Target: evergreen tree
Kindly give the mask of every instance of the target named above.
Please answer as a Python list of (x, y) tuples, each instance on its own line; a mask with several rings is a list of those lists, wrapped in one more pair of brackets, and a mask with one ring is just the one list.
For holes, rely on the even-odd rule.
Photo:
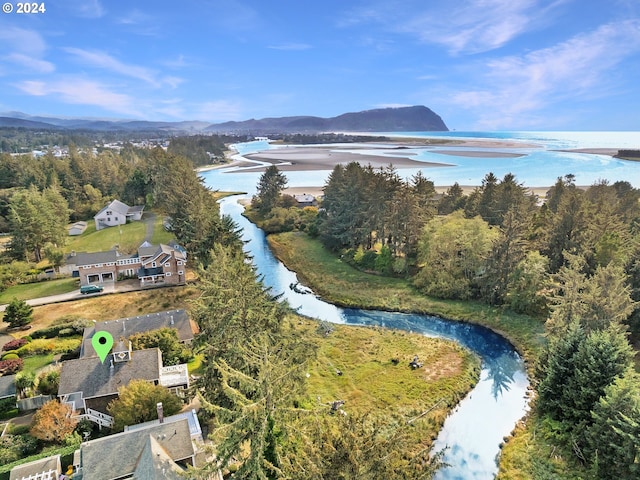
[(587, 445), (584, 451), (593, 464), (595, 477), (605, 480), (615, 480), (637, 478), (640, 474), (640, 378), (636, 374), (629, 370), (624, 376), (605, 389), (605, 393), (592, 410), (592, 417), (593, 423), (587, 433)]
[(21, 327), (28, 324), (32, 321), (33, 308), (24, 301), (14, 297), (10, 303), (6, 307), (3, 318), (3, 322), (9, 323), (9, 327), (12, 328)]
[(262, 215), (266, 215), (276, 206), (282, 192), (288, 181), (285, 175), (281, 173), (275, 164), (268, 167), (260, 178), (257, 188), (257, 193), (252, 200), (252, 204)]

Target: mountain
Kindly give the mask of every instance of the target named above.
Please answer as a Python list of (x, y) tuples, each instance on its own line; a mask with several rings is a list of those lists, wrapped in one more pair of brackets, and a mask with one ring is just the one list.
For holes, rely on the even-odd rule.
[(307, 133), (333, 131), (366, 132), (436, 131), (449, 131), (441, 117), (425, 106), (406, 107), (377, 109), (343, 114), (335, 117), (327, 118), (308, 116), (301, 116), (255, 119), (239, 122), (227, 122), (211, 125), (205, 129), (210, 132), (227, 133), (249, 133), (253, 134), (284, 133)]
[(349, 132), (391, 132), (414, 131), (449, 131), (439, 115), (423, 105), (406, 107), (377, 109), (343, 114), (335, 117), (327, 118), (311, 116), (301, 116), (255, 119), (238, 122), (234, 121), (215, 124), (197, 121), (165, 122), (126, 120), (115, 120), (95, 118), (63, 118), (39, 116), (32, 116), (19, 112), (10, 112), (0, 113), (0, 127), (17, 127), (54, 130), (65, 129), (74, 129), (98, 131), (138, 131), (174, 133), (236, 133), (257, 135), (262, 134), (288, 133)]

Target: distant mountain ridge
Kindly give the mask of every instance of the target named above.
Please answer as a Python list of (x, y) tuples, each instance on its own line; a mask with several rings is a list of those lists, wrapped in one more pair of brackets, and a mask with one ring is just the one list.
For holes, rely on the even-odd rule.
[(19, 112), (10, 112), (0, 113), (0, 127), (15, 127), (57, 130), (80, 129), (96, 131), (162, 131), (168, 133), (238, 133), (243, 134), (314, 133), (336, 131), (368, 132), (437, 131), (449, 131), (441, 117), (425, 106), (412, 106), (410, 107), (384, 108), (348, 113), (329, 118), (310, 116), (298, 116), (256, 119), (241, 121), (233, 121), (215, 124), (198, 121), (166, 122), (69, 118), (62, 118), (42, 116), (32, 116)]
[(255, 119), (239, 122), (226, 122), (209, 126), (204, 130), (225, 133), (314, 133), (326, 131), (383, 132), (422, 131), (449, 131), (440, 116), (425, 106), (411, 106), (409, 107), (383, 108), (343, 114), (335, 117), (327, 118), (311, 116), (301, 116)]

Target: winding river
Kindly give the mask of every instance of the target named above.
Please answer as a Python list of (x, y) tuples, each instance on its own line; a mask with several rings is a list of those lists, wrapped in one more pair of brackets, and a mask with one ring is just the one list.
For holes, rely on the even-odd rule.
[(356, 309), (342, 309), (321, 300), (310, 294), (297, 293), (290, 288), (290, 284), (298, 282), (296, 274), (288, 269), (272, 255), (263, 232), (241, 215), (244, 208), (237, 202), (239, 196), (221, 199), (221, 213), (228, 215), (243, 229), (243, 239), (247, 242), (244, 249), (251, 257), (266, 286), (270, 287), (274, 293), (281, 293), (291, 306), (306, 316), (340, 324), (378, 326), (417, 332), (430, 336), (450, 339), (475, 352), (483, 360), (480, 380), (473, 390), (466, 396), (447, 419), (435, 443), (436, 451), (448, 446), (444, 459), (449, 466), (440, 470), (436, 476), (437, 480), (462, 479), (493, 479), (497, 471), (496, 459), (499, 452), (499, 446), (528, 408), (527, 394), (528, 380), (523, 361), (511, 344), (502, 337), (482, 326), (447, 320), (431, 316)]

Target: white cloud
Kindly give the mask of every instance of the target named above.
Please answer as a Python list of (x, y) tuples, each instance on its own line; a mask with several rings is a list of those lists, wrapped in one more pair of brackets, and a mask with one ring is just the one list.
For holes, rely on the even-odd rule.
[(539, 28), (542, 23), (553, 17), (550, 12), (569, 0), (463, 0), (454, 3), (449, 1), (429, 2), (418, 1), (410, 2), (404, 0), (394, 1), (388, 0), (382, 3), (371, 5), (364, 9), (353, 11), (351, 15), (341, 20), (340, 25), (348, 27), (359, 24), (374, 23), (380, 24), (389, 31), (411, 35), (423, 42), (444, 45), (452, 55), (484, 52), (499, 48), (523, 33)]
[(54, 81), (25, 81), (14, 85), (28, 95), (37, 96), (54, 96), (65, 103), (97, 106), (109, 111), (141, 117), (142, 115), (132, 106), (135, 104), (134, 99), (127, 95), (113, 92), (106, 86), (94, 81), (75, 77), (70, 77)]
[(36, 31), (15, 27), (5, 27), (0, 30), (0, 52), (10, 52), (0, 56), (0, 60), (13, 64), (12, 70), (15, 70), (15, 66), (19, 66), (26, 71), (38, 73), (50, 73), (56, 69), (53, 63), (43, 60), (43, 57), (47, 49), (47, 44), (41, 35)]
[(107, 70), (125, 76), (141, 80), (155, 87), (159, 87), (165, 84), (173, 88), (180, 84), (183, 80), (176, 77), (169, 77), (159, 78), (156, 71), (136, 65), (128, 64), (124, 63), (110, 55), (104, 52), (83, 50), (83, 49), (69, 47), (64, 50), (73, 55), (84, 63), (88, 65)]
[(373, 106), (376, 108), (400, 108), (413, 106), (408, 104), (392, 103), (386, 103), (384, 104), (378, 104)]
[(40, 34), (36, 31), (10, 26), (4, 26), (0, 30), (0, 44), (5, 51), (10, 50), (33, 56), (40, 56), (44, 54), (47, 48), (46, 42)]
[(232, 120), (242, 120), (242, 115), (243, 109), (238, 101), (230, 100), (215, 100), (199, 104), (193, 112), (195, 118), (204, 119), (213, 123), (221, 122)]
[(543, 108), (568, 99), (574, 101), (587, 100), (610, 94), (616, 81), (616, 68), (629, 56), (640, 53), (640, 20), (630, 20), (604, 25), (592, 32), (579, 35), (552, 47), (533, 51), (524, 55), (497, 58), (479, 66), (479, 70), (485, 72), (477, 78), (482, 87), (474, 90), (458, 92), (452, 95), (452, 103), (465, 108), (478, 111), (481, 121), (480, 128), (497, 128), (524, 118), (536, 119)]
[(271, 45), (266, 48), (271, 49), (289, 51), (301, 51), (310, 49), (312, 46), (308, 44), (302, 43), (284, 43), (286, 44), (275, 45)]
[(100, 18), (106, 13), (104, 8), (99, 0), (66, 0), (64, 5), (70, 13), (72, 15), (85, 18)]
[(13, 53), (3, 58), (15, 64), (21, 65), (26, 68), (30, 71), (38, 73), (50, 73), (55, 70), (55, 66), (50, 62), (18, 53)]

